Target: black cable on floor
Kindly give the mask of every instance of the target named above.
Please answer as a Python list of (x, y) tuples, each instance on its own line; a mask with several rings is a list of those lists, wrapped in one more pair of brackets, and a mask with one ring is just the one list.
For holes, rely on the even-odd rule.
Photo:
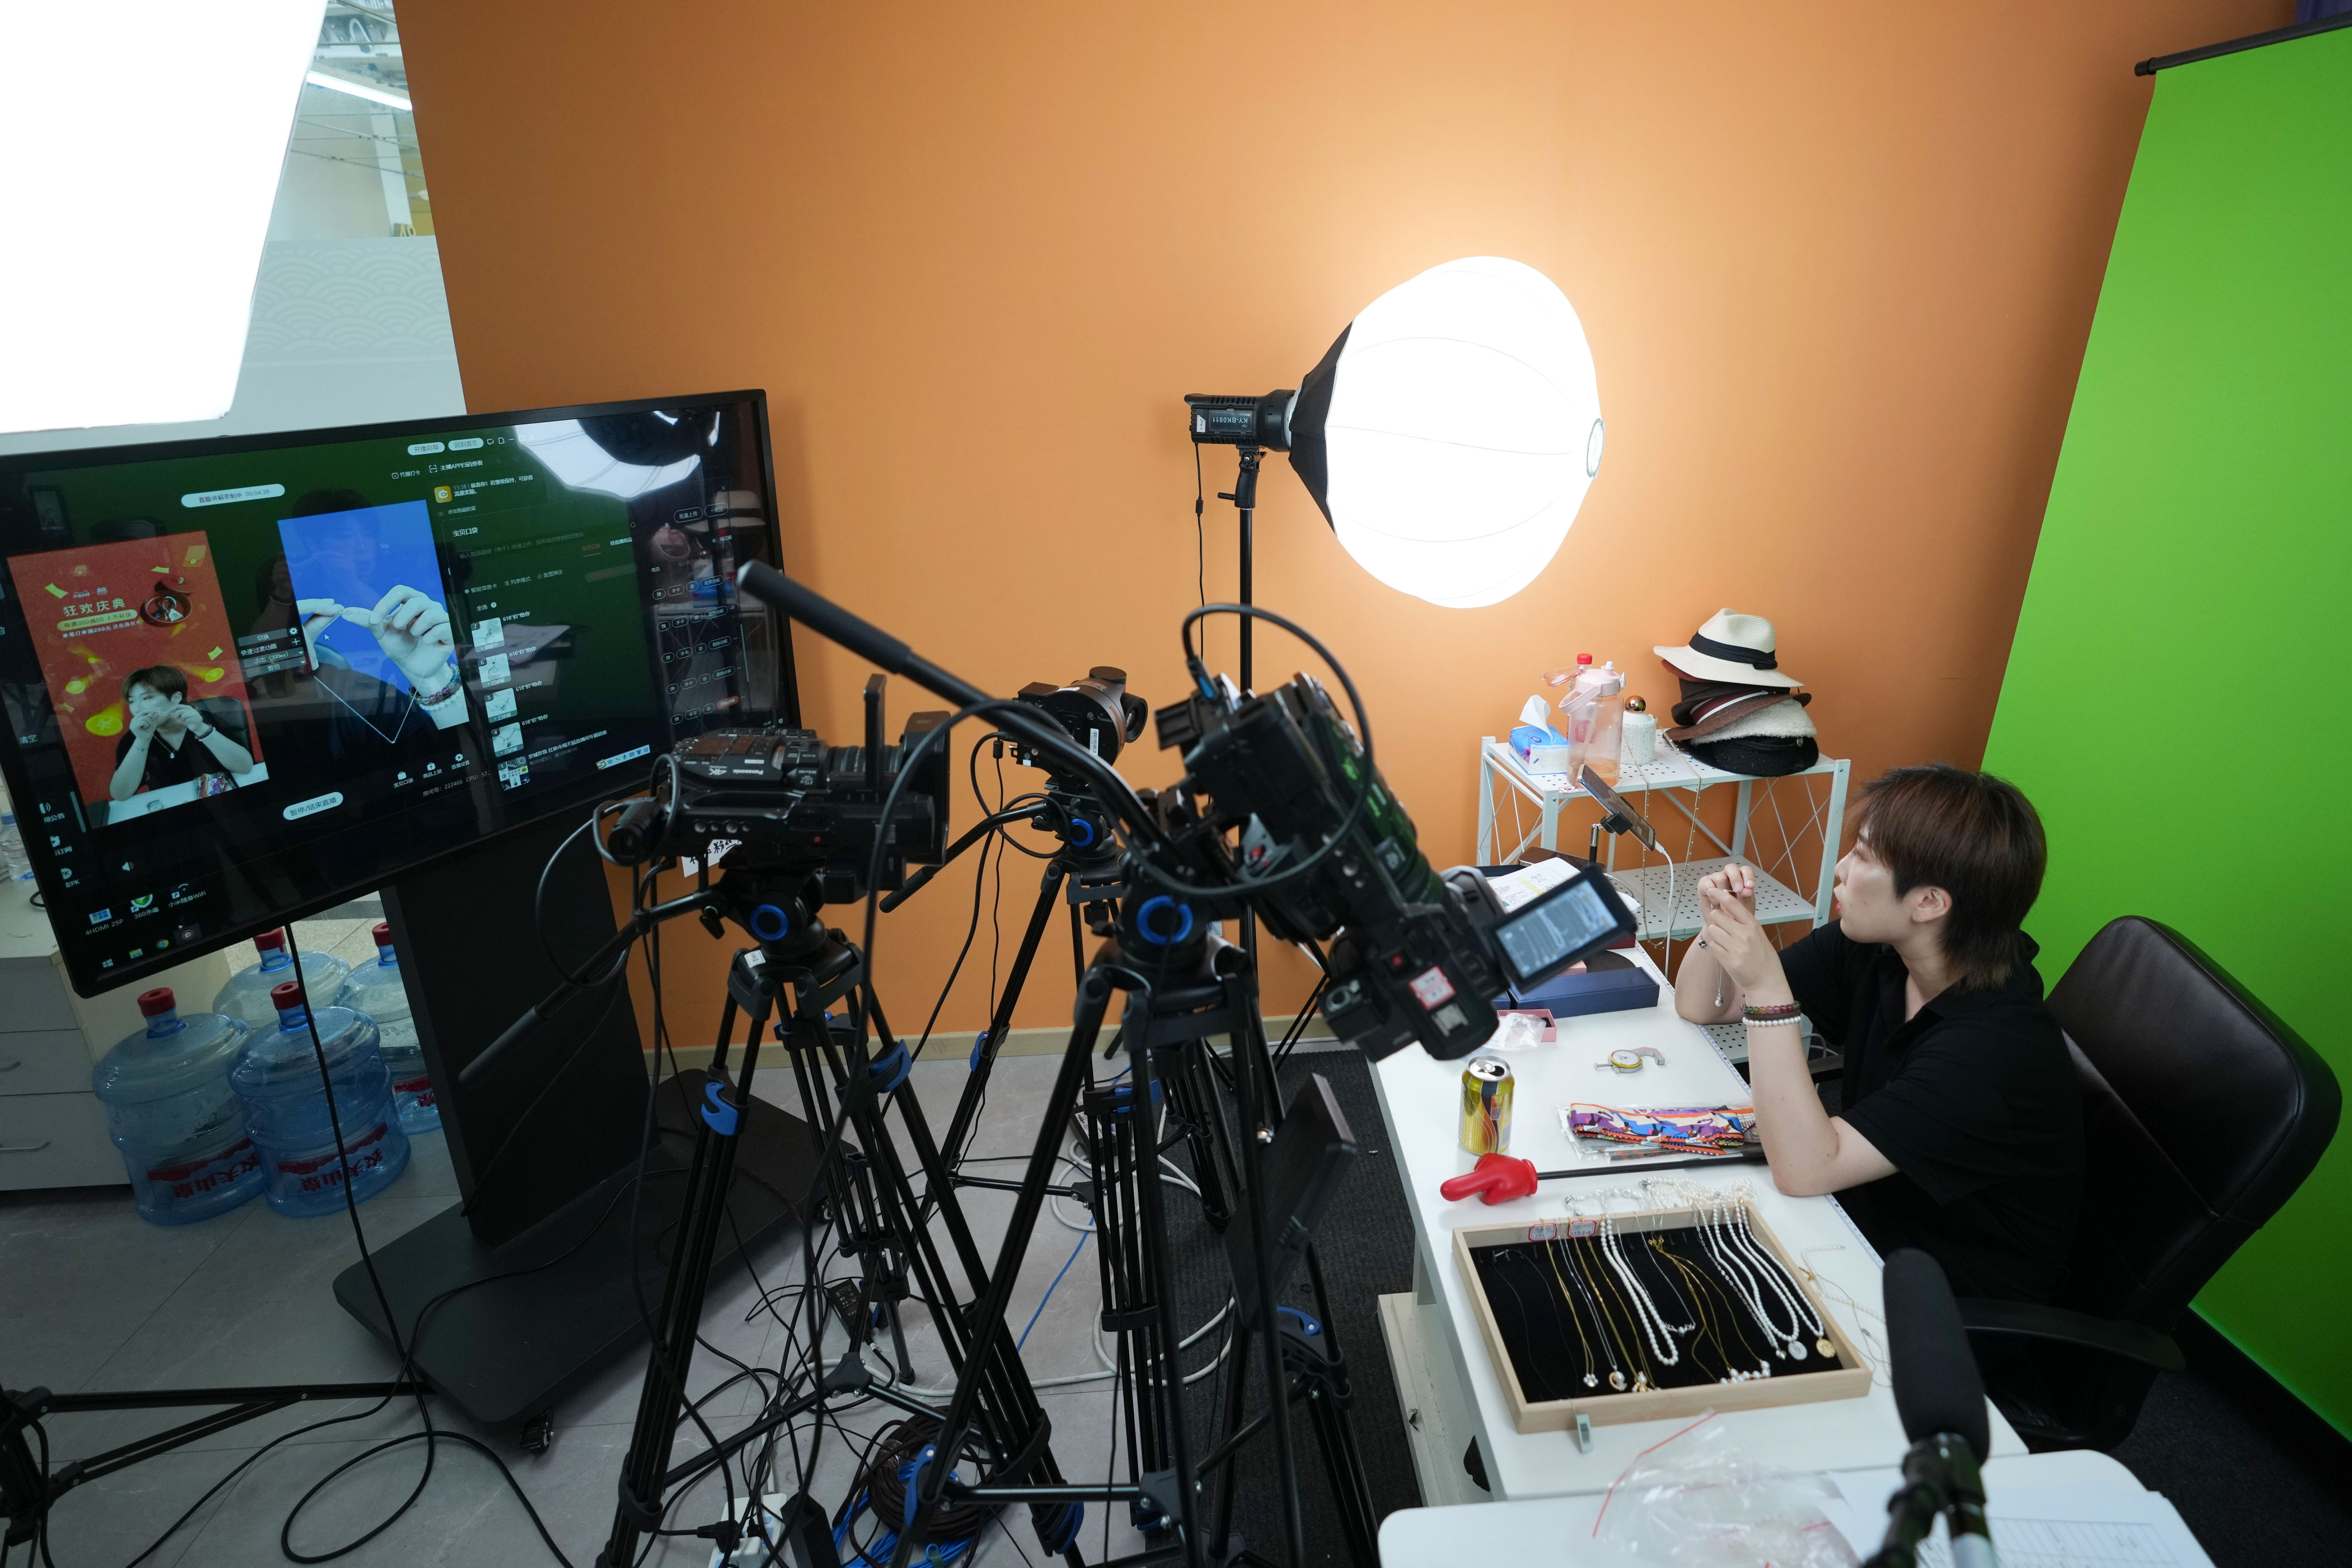
[[(445, 1439), (470, 1447), (490, 1458), (523, 1508), (550, 1552), (563, 1568), (572, 1568), (510, 1471), (495, 1452), (467, 1435), (441, 1432), (434, 1426), (422, 1386), (413, 1393), (425, 1430), (378, 1444), (338, 1467), (303, 1496), (289, 1511), (280, 1530), (279, 1548), (288, 1560), (308, 1565), (330, 1562), (346, 1555), (383, 1533), (412, 1508), (431, 1480), (438, 1442)], [(419, 1438), (427, 1443), (425, 1469), (406, 1500), (377, 1524), (344, 1545), (319, 1555), (298, 1552), (291, 1544), (291, 1531), (301, 1510), (320, 1490), (357, 1464), (379, 1453)], [(359, 1216), (353, 1178), (329, 1067), (316, 1020), (316, 1004), (304, 990), (305, 1019), (320, 1076), (350, 1223), (372, 1289), (400, 1362), (399, 1381), (415, 1381), (415, 1337), (404, 1339), (380, 1278)], [(285, 930), (289, 953), (300, 975), (300, 955), (292, 921)]]

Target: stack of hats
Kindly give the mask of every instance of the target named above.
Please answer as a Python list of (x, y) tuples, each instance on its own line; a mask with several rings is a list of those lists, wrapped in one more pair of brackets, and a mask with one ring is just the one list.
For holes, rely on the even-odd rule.
[(1687, 753), (1726, 773), (1772, 778), (1804, 771), (1820, 759), (1814, 727), (1804, 709), (1811, 695), (1795, 689), (1802, 683), (1777, 668), (1775, 629), (1769, 620), (1725, 608), (1713, 616), (1682, 647), (1657, 647), (1654, 650), (1679, 678), (1683, 700), (1671, 709), (1676, 725), (1663, 733)]

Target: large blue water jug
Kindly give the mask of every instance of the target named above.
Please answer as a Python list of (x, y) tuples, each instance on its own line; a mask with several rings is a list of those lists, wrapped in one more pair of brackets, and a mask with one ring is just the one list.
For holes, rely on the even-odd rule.
[[(230, 1073), (230, 1084), (243, 1105), (247, 1128), (264, 1158), (268, 1202), (280, 1214), (297, 1217), (341, 1212), (346, 1168), (337, 1158), (336, 1138), (312, 1041), (310, 1012), (299, 983), (289, 980), (275, 987), (276, 1026), (250, 1037)], [(365, 1201), (397, 1177), (409, 1158), (409, 1143), (393, 1110), (390, 1080), (373, 1021), (346, 1006), (317, 1008), (318, 1044), (325, 1057), (354, 1201)]]
[(333, 999), (337, 1005), (353, 1009), (373, 1021), (379, 1032), (379, 1047), (390, 1073), (396, 1112), (401, 1128), (411, 1136), (439, 1128), (440, 1119), (436, 1092), (426, 1067), (388, 923), (379, 922), (373, 929), (378, 961), (353, 970)]
[(237, 1019), (258, 1035), (277, 1028), (277, 1009), (271, 999), (272, 988), (284, 982), (299, 978), (307, 994), (333, 998), (351, 969), (344, 961), (323, 952), (304, 952), (298, 972), (281, 930), (266, 932), (254, 940), (260, 961), (234, 975), (213, 998), (213, 1011)]
[(182, 1225), (226, 1212), (259, 1194), (265, 1184), (261, 1156), (245, 1129), (241, 1104), (229, 1085), (229, 1072), (249, 1034), (242, 1023), (216, 1013), (180, 1016), (173, 990), (156, 987), (137, 998), (145, 1026), (112, 1047), (92, 1072), (93, 1090), (107, 1109), (110, 1136), (123, 1159), (140, 1216), (157, 1225)]

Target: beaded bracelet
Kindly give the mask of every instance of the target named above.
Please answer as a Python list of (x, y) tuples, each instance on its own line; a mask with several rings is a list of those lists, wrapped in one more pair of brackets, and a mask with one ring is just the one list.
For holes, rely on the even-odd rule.
[(462, 673), (453, 660), (446, 668), (449, 679), (447, 684), (431, 694), (419, 696), (417, 700), (420, 706), (429, 708), (437, 706), (448, 700), (461, 690), (463, 682)]
[(1743, 1007), (1743, 1018), (1750, 1022), (1775, 1023), (1794, 1020), (1800, 1016), (1801, 1009), (1799, 1004), (1792, 1002), (1788, 1004), (1763, 1005), (1749, 1005)]

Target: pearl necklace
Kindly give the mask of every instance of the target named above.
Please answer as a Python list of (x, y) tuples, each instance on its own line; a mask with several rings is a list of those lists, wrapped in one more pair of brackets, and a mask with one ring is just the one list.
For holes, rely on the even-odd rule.
[[(1743, 1194), (1737, 1205), (1736, 1239), (1761, 1268), (1763, 1277), (1790, 1311), (1792, 1325), (1801, 1330), (1808, 1326), (1815, 1336), (1814, 1349), (1826, 1359), (1835, 1360), (1835, 1345), (1827, 1336), (1825, 1324), (1796, 1283), (1753, 1235), (1749, 1223), (1749, 1205)], [(1803, 1360), (1806, 1349), (1792, 1332), (1789, 1349), (1796, 1359)]]
[(1768, 1310), (1765, 1285), (1729, 1239), (1729, 1199), (1720, 1194), (1712, 1194), (1702, 1211), (1706, 1223), (1702, 1231), (1711, 1257), (1739, 1295), (1755, 1320), (1775, 1343), (1774, 1353), (1783, 1359), (1802, 1359), (1805, 1352), (1797, 1334), (1802, 1323), (1791, 1310), (1790, 1329), (1782, 1331)]
[(1680, 1331), (1666, 1323), (1646, 1287), (1638, 1280), (1620, 1248), (1612, 1215), (1603, 1209), (1601, 1229), (1601, 1250), (1625, 1286), (1635, 1319), (1656, 1360), (1668, 1366), (1679, 1364), (1680, 1352), (1674, 1340), (1675, 1332), (1693, 1331), (1695, 1324), (1685, 1325)]

